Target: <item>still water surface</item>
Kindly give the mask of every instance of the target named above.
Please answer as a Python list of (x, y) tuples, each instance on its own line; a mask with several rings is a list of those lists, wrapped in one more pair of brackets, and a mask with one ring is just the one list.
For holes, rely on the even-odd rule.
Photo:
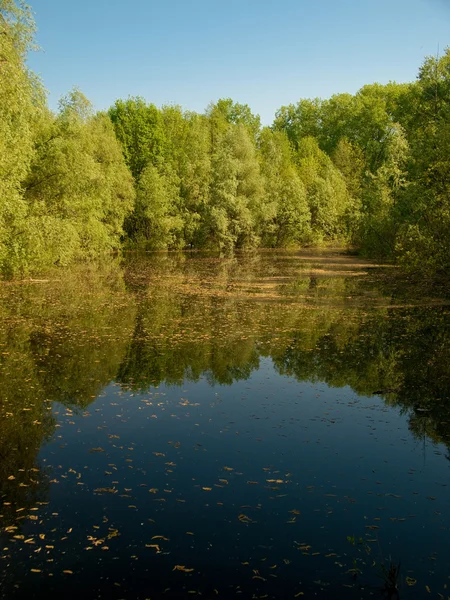
[(0, 296), (0, 598), (171, 599), (194, 598), (393, 598), (388, 572), (402, 563), (395, 581), (401, 599), (450, 597), (450, 478), (450, 307), (441, 294), (395, 281), (387, 269), (331, 251), (320, 253), (272, 252), (226, 259), (192, 253), (128, 256), (124, 261), (83, 267), (42, 280), (1, 285)]

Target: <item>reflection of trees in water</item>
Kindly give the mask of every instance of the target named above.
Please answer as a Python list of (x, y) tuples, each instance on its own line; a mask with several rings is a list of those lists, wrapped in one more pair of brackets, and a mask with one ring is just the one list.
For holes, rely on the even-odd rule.
[[(380, 394), (388, 404), (397, 405), (410, 412), (410, 430), (418, 437), (426, 435), (435, 441), (449, 442), (450, 418), (446, 420), (444, 399), (449, 397), (449, 327), (447, 310), (441, 307), (388, 309), (390, 304), (408, 304), (410, 299), (399, 284), (389, 287), (389, 280), (310, 276), (308, 269), (295, 273), (295, 261), (286, 261), (284, 256), (265, 262), (260, 255), (253, 257), (250, 266), (236, 259), (217, 263), (214, 259), (203, 262), (199, 272), (196, 260), (172, 258), (167, 255), (160, 257), (160, 266), (172, 277), (159, 279), (157, 290), (147, 285), (145, 300), (140, 306), (140, 333), (131, 342), (126, 359), (119, 372), (122, 385), (143, 388), (163, 382), (180, 384), (185, 377), (195, 380), (205, 374), (211, 382), (225, 384), (248, 377), (259, 365), (259, 356), (271, 356), (277, 370), (301, 380), (323, 381), (332, 387), (348, 386), (361, 395)], [(189, 285), (193, 279), (204, 282), (204, 290), (215, 284), (226, 291), (236, 291), (236, 282), (251, 285), (269, 277), (280, 281), (278, 288), (282, 295), (301, 300), (298, 304), (262, 302), (242, 299), (239, 295), (183, 295), (179, 282)], [(171, 294), (170, 285), (179, 285), (179, 294)], [(145, 269), (139, 271), (141, 278)]]
[(52, 402), (58, 402), (73, 408), (88, 406), (103, 388), (114, 378), (125, 350), (135, 314), (134, 307), (125, 297), (121, 271), (110, 262), (105, 269), (93, 266), (71, 271), (63, 282), (57, 280), (48, 285), (19, 285), (1, 289), (0, 306), (2, 317), (0, 324), (0, 490), (0, 503), (9, 502), (2, 506), (0, 521), (7, 524), (17, 518), (16, 510), (30, 508), (37, 502), (45, 500), (49, 488), (47, 475), (36, 459), (41, 445), (55, 433), (55, 421), (52, 414)]
[[(0, 328), (0, 383), (2, 391), (0, 406), (0, 499), (7, 497), (12, 510), (30, 505), (46, 494), (47, 482), (35, 459), (42, 443), (53, 435), (52, 401), (74, 408), (86, 408), (106, 385), (115, 379), (126, 389), (145, 390), (163, 383), (181, 385), (186, 378), (193, 381), (204, 378), (211, 384), (228, 384), (248, 378), (259, 366), (261, 357), (271, 357), (277, 371), (304, 381), (323, 381), (333, 387), (349, 386), (363, 396), (378, 392), (388, 404), (400, 406), (409, 413), (410, 431), (419, 438), (424, 436), (450, 445), (450, 369), (450, 334), (447, 308), (388, 309), (392, 292), (379, 292), (380, 281), (351, 278), (313, 276), (289, 257), (264, 258), (257, 254), (247, 261), (242, 258), (197, 260), (191, 256), (162, 254), (144, 264), (135, 257), (124, 273), (116, 266), (82, 268), (63, 281), (43, 286), (19, 286), (2, 289), (0, 300), (3, 318)], [(274, 288), (282, 295), (274, 299)], [(247, 291), (256, 290), (252, 299)]]
[(36, 462), (36, 457), (42, 442), (50, 437), (54, 428), (54, 421), (43, 391), (38, 382), (37, 368), (31, 356), (27, 329), (20, 323), (2, 329), (0, 336), (2, 350), (0, 376), (1, 399), (0, 404), (0, 499), (1, 509), (0, 524), (9, 525), (16, 521), (18, 510), (32, 506), (38, 501), (45, 500), (48, 488), (48, 479), (46, 474)]

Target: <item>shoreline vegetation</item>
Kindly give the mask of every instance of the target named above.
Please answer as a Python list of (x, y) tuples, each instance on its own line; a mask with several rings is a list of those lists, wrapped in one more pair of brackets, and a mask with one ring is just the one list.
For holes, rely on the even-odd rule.
[(447, 281), (450, 274), (450, 48), (440, 56), (425, 58), (414, 83), (367, 84), (355, 94), (337, 94), (328, 99), (304, 99), (279, 109), (271, 126), (264, 128), (248, 106), (226, 98), (209, 105), (203, 114), (182, 110), (177, 104), (158, 107), (139, 97), (117, 100), (107, 112), (95, 112), (86, 97), (76, 88), (61, 99), (56, 115), (48, 108), (43, 83), (26, 67), (26, 57), (34, 46), (35, 26), (31, 9), (19, 0), (0, 0), (0, 273), (3, 278), (37, 277), (55, 266), (63, 266), (124, 250), (211, 250), (224, 254), (259, 248), (289, 248), (337, 244), (357, 250), (362, 256), (401, 266), (402, 272)]

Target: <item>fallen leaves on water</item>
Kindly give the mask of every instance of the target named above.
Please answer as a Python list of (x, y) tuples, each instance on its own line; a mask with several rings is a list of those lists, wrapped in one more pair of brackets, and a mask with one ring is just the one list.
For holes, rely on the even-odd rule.
[(239, 521), (243, 523), (252, 523), (254, 522), (251, 518), (246, 515), (242, 513), (238, 516)]
[(188, 573), (194, 571), (194, 569), (192, 568), (187, 568), (186, 566), (182, 565), (175, 565), (173, 569), (171, 570), (176, 571), (180, 571)]

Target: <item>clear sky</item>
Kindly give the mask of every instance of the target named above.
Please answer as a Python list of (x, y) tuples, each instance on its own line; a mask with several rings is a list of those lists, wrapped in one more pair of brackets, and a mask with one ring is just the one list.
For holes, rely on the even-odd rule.
[(37, 41), (43, 50), (30, 56), (29, 66), (41, 75), (48, 90), (50, 107), (56, 109), (58, 98), (77, 85), (98, 110), (108, 108), (116, 99), (139, 95), (159, 106), (166, 103), (179, 104), (186, 109), (202, 112), (210, 102), (226, 97), (250, 105), (253, 112), (260, 114), (264, 124), (270, 124), (278, 107), (306, 97), (326, 97), (339, 92), (355, 92), (365, 83), (414, 80), (423, 58), (450, 45), (450, 0), (127, 0), (28, 0), (34, 11), (38, 28)]

